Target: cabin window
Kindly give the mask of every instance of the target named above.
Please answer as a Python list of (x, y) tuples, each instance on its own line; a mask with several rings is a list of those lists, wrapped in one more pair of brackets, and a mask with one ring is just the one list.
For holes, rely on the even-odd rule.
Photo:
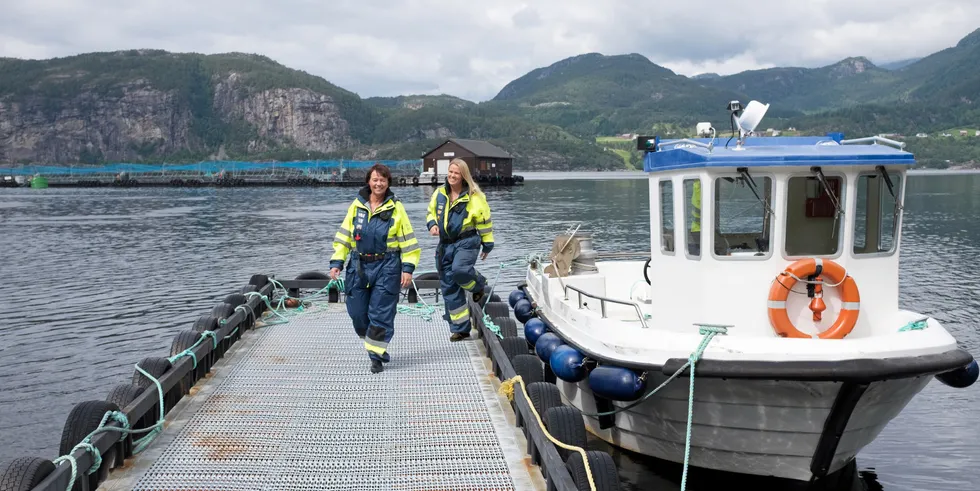
[(687, 234), (687, 248), (686, 252), (689, 257), (700, 257), (701, 253), (701, 223), (702, 219), (701, 212), (702, 208), (701, 185), (700, 179), (684, 179), (684, 186), (685, 208), (685, 223), (688, 227)]
[(854, 255), (884, 253), (889, 254), (894, 253), (898, 230), (899, 208), (902, 186), (900, 173), (887, 172), (887, 180), (880, 170), (877, 174), (859, 174), (856, 184), (855, 220), (853, 250)]
[(843, 186), (844, 182), (843, 177), (826, 175), (822, 172), (817, 172), (812, 175), (792, 177), (788, 180), (785, 240), (785, 251), (787, 256), (835, 256), (839, 254), (844, 216)]
[(661, 246), (662, 252), (673, 254), (674, 250), (674, 229), (673, 182), (668, 179), (659, 181), (660, 211)]
[(746, 170), (739, 174), (727, 177), (722, 177), (715, 180), (715, 219), (713, 251), (715, 255), (724, 258), (767, 257), (771, 247), (771, 231), (773, 211), (771, 207), (772, 197), (772, 177), (751, 176)]

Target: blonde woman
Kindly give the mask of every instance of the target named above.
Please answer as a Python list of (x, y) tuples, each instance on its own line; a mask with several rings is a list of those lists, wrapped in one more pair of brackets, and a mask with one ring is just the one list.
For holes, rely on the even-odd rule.
[(432, 235), (441, 238), (436, 251), (436, 266), (440, 275), (440, 285), (445, 301), (445, 313), (443, 317), (450, 325), (450, 341), (458, 341), (469, 337), (471, 327), (469, 311), (465, 291), (471, 292), (475, 302), (479, 303), (484, 295), (487, 279), (474, 269), (478, 254), (484, 260), (494, 246), (490, 208), (483, 193), (473, 179), (466, 162), (456, 157), (449, 163), (446, 184), (436, 189), (431, 198), (427, 216), (427, 227)]

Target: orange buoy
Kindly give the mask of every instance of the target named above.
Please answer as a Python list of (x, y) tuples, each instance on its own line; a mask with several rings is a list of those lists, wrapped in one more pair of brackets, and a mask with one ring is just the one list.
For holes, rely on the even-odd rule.
[[(771, 287), (768, 299), (768, 314), (772, 327), (780, 337), (802, 338), (841, 339), (851, 332), (857, 323), (860, 307), (860, 296), (856, 283), (846, 270), (834, 261), (817, 258), (800, 259), (791, 264), (779, 274)], [(829, 328), (816, 336), (805, 334), (797, 329), (790, 320), (786, 308), (786, 301), (791, 290), (797, 281), (812, 276), (822, 276), (839, 289), (841, 303), (841, 310), (834, 324)], [(822, 288), (820, 298), (814, 298), (810, 305), (816, 319), (826, 307), (822, 299)]]

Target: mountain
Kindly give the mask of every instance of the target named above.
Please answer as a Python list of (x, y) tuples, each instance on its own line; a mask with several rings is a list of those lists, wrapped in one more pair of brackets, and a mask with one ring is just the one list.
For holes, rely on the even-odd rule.
[(490, 139), (511, 149), (524, 168), (622, 167), (622, 159), (601, 149), (592, 138), (580, 138), (552, 125), (538, 123), (451, 96), (409, 96), (364, 99), (319, 77), (285, 67), (264, 56), (236, 53), (205, 55), (154, 50), (131, 50), (43, 60), (0, 59), (0, 163), (72, 163), (188, 161), (211, 159), (292, 160), (310, 158), (416, 158), (446, 137)]
[(909, 58), (911, 59), (897, 60), (899, 61), (890, 62), (879, 65), (882, 68), (888, 70), (899, 70), (921, 59), (922, 58)]
[(881, 94), (873, 103), (857, 104), (794, 119), (792, 123), (800, 127), (822, 130), (835, 126), (846, 131), (865, 134), (884, 132), (910, 134), (941, 131), (957, 127), (977, 127), (980, 123), (980, 28), (961, 40), (957, 45), (925, 57), (895, 72), (893, 79), (863, 86), (850, 87), (851, 91), (877, 90)]
[(956, 46), (939, 51), (905, 67), (900, 73), (903, 77), (899, 87), (908, 93), (907, 99), (950, 104), (971, 104), (980, 103), (980, 28), (961, 40)]
[(728, 117), (724, 110), (729, 101), (739, 97), (734, 92), (707, 86), (655, 64), (639, 54), (605, 56), (598, 53), (590, 53), (565, 59), (546, 67), (536, 69), (506, 85), (490, 102), (510, 109), (533, 121), (560, 126), (577, 135), (592, 135), (615, 134), (633, 131), (666, 121), (684, 123), (693, 126), (695, 122), (704, 118), (724, 121)]
[[(877, 66), (865, 57), (851, 57), (820, 68), (782, 67), (727, 75), (705, 74), (686, 78), (637, 54), (611, 55), (588, 53), (537, 68), (505, 85), (492, 100), (476, 104), (447, 94), (362, 98), (319, 77), (284, 66), (264, 56), (239, 53), (212, 55), (146, 50), (95, 53), (45, 60), (0, 59), (0, 163), (178, 162), (211, 159), (415, 158), (450, 137), (482, 139), (501, 145), (516, 156), (518, 169), (620, 168), (639, 163), (630, 141), (596, 137), (630, 133), (690, 136), (697, 121), (712, 121), (721, 137), (729, 132), (728, 101), (754, 99), (772, 104), (763, 124), (775, 128), (793, 127), (810, 134), (841, 130), (850, 135), (951, 131), (955, 128), (975, 128), (980, 122), (980, 33), (977, 29), (954, 46), (891, 70)], [(929, 162), (980, 160), (972, 140), (949, 145), (938, 140), (922, 146)]]
[(972, 104), (980, 98), (980, 28), (965, 37), (955, 46), (916, 60), (910, 60), (897, 70), (878, 67), (863, 57), (851, 57), (823, 68), (776, 68), (748, 71), (726, 76), (698, 80), (708, 86), (749, 94), (753, 98), (771, 103), (775, 106), (811, 113), (831, 109), (857, 107), (864, 105), (887, 105), (898, 102), (943, 104), (960, 103)]
[(770, 103), (775, 107), (810, 112), (833, 107), (841, 107), (875, 101), (888, 96), (877, 91), (880, 86), (894, 82), (899, 77), (893, 72), (876, 66), (865, 57), (851, 57), (821, 68), (784, 67), (747, 71), (732, 75), (701, 80), (705, 85), (750, 95), (754, 99)]
[(397, 110), (401, 109), (416, 110), (426, 107), (438, 107), (454, 109), (472, 108), (476, 103), (453, 96), (444, 94), (442, 95), (407, 95), (392, 97), (372, 97), (364, 99), (365, 102), (383, 110)]
[(302, 71), (290, 69), (263, 56), (235, 53), (216, 55), (176, 54), (158, 50), (134, 50), (108, 53), (96, 53), (46, 60), (0, 60), (0, 162), (32, 161), (93, 163), (108, 160), (202, 159), (212, 155), (250, 155), (258, 157), (297, 150), (324, 155), (351, 147), (356, 141), (370, 138), (383, 115), (355, 94)]

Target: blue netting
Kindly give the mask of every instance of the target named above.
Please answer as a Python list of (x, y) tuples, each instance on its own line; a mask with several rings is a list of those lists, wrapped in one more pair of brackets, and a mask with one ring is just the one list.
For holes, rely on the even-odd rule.
[(122, 163), (97, 166), (65, 166), (23, 165), (4, 168), (3, 172), (13, 175), (61, 175), (118, 174), (124, 172), (129, 174), (154, 173), (184, 173), (217, 174), (223, 172), (234, 173), (252, 171), (277, 171), (300, 174), (357, 171), (363, 171), (379, 162), (389, 167), (393, 173), (401, 175), (413, 175), (421, 171), (421, 159), (414, 160), (375, 160), (365, 161), (343, 160), (317, 160), (285, 162), (212, 161), (189, 164), (140, 164)]

